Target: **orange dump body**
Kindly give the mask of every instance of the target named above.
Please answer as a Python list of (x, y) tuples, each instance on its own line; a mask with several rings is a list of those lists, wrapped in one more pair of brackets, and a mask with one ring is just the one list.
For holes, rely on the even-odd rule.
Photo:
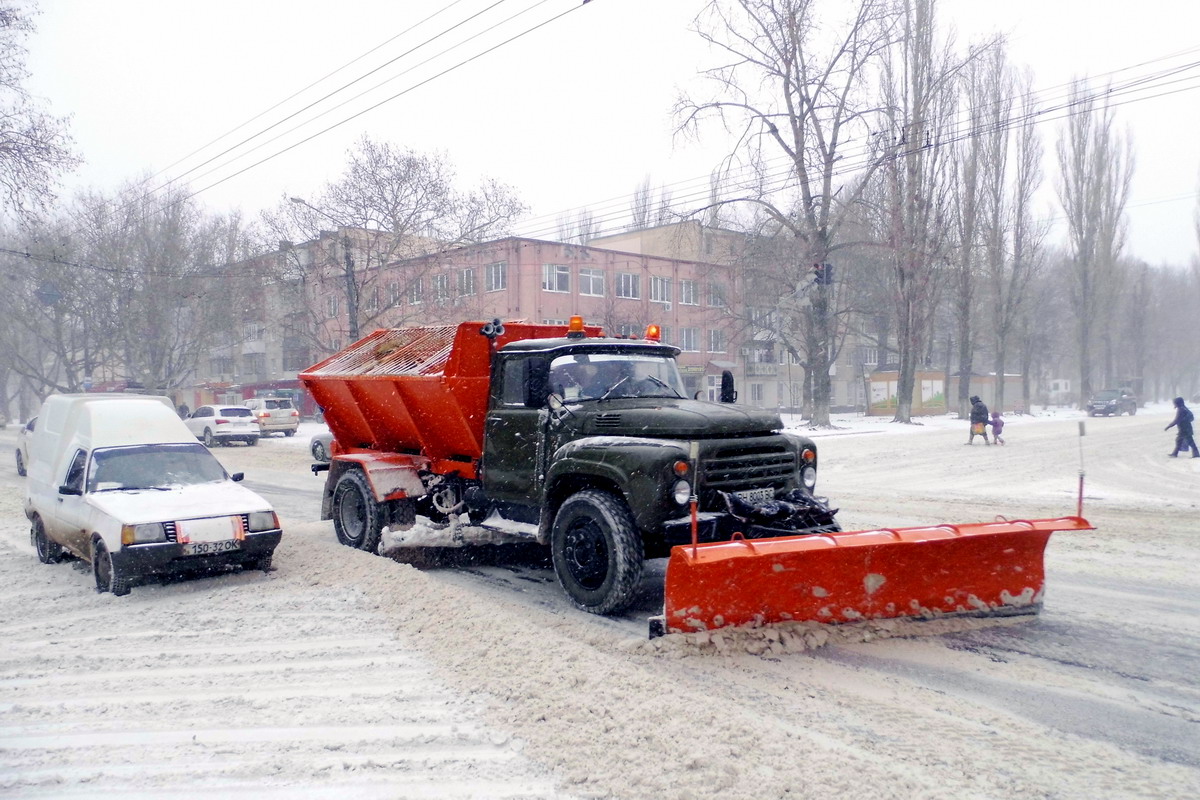
[(1056, 531), (1089, 530), (1093, 527), (1082, 517), (862, 531), (688, 545), (673, 547), (666, 573), (663, 625), (668, 633), (793, 621), (842, 622), (903, 617), (932, 617), (951, 614), (992, 615), (1034, 613), (1040, 608), (1045, 584), (1043, 554), (1050, 535)]
[[(483, 450), (484, 421), (487, 410), (493, 350), (513, 341), (534, 338), (554, 338), (566, 336), (567, 326), (505, 323), (504, 332), (493, 340), (479, 332), (488, 323), (477, 321), (451, 326), (430, 326), (378, 330), (298, 375), (321, 409), (341, 452), (368, 451), (426, 456), (435, 472), (457, 471), (465, 477), (476, 477), (476, 466)], [(601, 335), (600, 328), (585, 328), (588, 336)]]

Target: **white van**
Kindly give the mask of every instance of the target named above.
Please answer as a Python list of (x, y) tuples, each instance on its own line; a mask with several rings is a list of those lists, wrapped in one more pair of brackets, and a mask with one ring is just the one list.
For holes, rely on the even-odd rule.
[(92, 564), (97, 590), (122, 595), (143, 578), (166, 573), (213, 570), (235, 564), (267, 571), (282, 533), (275, 512), (265, 499), (238, 484), (243, 474), (229, 475), (217, 460), (182, 423), (168, 397), (84, 394), (50, 396), (44, 403), (30, 441), (25, 512), (31, 523), (31, 539), (42, 563), (50, 564), (62, 561), (64, 550)]

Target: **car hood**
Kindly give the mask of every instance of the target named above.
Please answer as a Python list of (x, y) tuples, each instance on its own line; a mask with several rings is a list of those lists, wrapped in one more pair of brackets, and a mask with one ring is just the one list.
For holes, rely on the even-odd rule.
[(88, 495), (88, 503), (99, 511), (123, 523), (129, 524), (244, 514), (254, 511), (271, 510), (270, 503), (254, 492), (228, 479), (222, 482), (209, 483), (163, 490), (158, 489), (96, 492)]

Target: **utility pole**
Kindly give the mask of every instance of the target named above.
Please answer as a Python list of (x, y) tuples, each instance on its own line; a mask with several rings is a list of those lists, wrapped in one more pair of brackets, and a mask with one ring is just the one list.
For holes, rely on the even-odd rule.
[(334, 223), (342, 232), (341, 243), (343, 250), (343, 267), (348, 323), (348, 334), (351, 342), (360, 340), (358, 294), (355, 276), (355, 264), (351, 244), (351, 238), (347, 231), (347, 226), (333, 216), (298, 197), (289, 197), (290, 202), (306, 207)]

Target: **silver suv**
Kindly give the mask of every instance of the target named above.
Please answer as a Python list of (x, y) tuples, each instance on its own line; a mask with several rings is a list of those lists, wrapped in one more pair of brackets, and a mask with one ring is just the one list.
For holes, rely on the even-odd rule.
[(244, 405), (252, 410), (258, 423), (261, 435), (265, 436), (272, 433), (281, 432), (286, 436), (291, 437), (296, 433), (300, 420), (299, 412), (289, 398), (269, 398), (255, 398), (245, 401)]

